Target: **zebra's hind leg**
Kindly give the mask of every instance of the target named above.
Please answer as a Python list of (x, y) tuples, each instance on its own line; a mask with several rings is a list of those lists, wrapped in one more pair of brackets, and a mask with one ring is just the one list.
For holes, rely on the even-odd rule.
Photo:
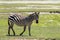
[(11, 28), (13, 32), (14, 37), (15, 36), (15, 32), (12, 26)]
[(10, 27), (8, 27), (8, 34), (10, 37)]
[(9, 25), (8, 30), (8, 34), (10, 37), (10, 21), (8, 19), (8, 27)]
[(13, 28), (14, 27), (9, 27), (8, 30), (8, 34), (10, 37), (10, 29), (12, 29), (13, 33), (14, 37), (15, 36), (15, 32)]
[(26, 28), (26, 26), (24, 26), (24, 30), (23, 31), (20, 35), (20, 36), (25, 32)]
[(9, 24), (8, 30), (8, 34), (10, 37), (10, 30), (11, 28), (15, 37), (15, 33), (13, 27), (14, 23), (10, 21), (10, 23), (8, 20), (8, 26)]

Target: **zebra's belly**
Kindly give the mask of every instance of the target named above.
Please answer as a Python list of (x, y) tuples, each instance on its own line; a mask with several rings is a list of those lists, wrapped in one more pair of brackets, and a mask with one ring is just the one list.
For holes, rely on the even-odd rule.
[(15, 23), (16, 25), (21, 26), (25, 26), (26, 24), (26, 26), (31, 24), (31, 22), (27, 22), (23, 23), (19, 22), (21, 23)]
[(19, 26), (24, 26), (24, 24), (18, 23), (20, 24), (14, 23)]

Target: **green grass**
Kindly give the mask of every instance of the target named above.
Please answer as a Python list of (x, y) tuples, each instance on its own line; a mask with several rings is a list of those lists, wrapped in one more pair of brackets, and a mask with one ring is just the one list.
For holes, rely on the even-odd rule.
[[(60, 40), (59, 37), (60, 39), (60, 14), (45, 14), (41, 15), (43, 14), (39, 15), (39, 23), (37, 24), (36, 25), (35, 20), (33, 23), (31, 27), (31, 32), (32, 36), (29, 36), (28, 33), (28, 26), (24, 34), (22, 35), (24, 36), (19, 36), (19, 34), (23, 31), (23, 27), (20, 27), (16, 25), (14, 25), (14, 29), (16, 33), (17, 36), (8, 36), (7, 35), (8, 28), (7, 19), (9, 15), (4, 14), (6, 15), (2, 14), (0, 14), (0, 40), (6, 40), (10, 39), (11, 40), (22, 39), (26, 38), (27, 39), (32, 39), (37, 38), (35, 39), (46, 38), (57, 38), (55, 39)], [(11, 35), (13, 34), (11, 30)]]
[[(0, 6), (0, 12), (29, 12), (34, 11), (38, 12), (36, 11), (40, 12), (45, 11), (43, 12), (49, 11), (47, 12), (52, 11), (59, 11), (60, 9), (60, 8), (58, 9), (53, 9), (51, 7), (54, 6), (60, 6), (60, 3), (54, 4), (45, 4), (33, 3), (27, 3), (29, 4), (25, 3), (20, 3), (10, 4), (6, 4), (2, 3)], [(29, 7), (30, 8), (22, 9), (18, 9), (15, 7), (23, 7), (21, 8), (25, 7)], [(29, 6), (34, 5), (38, 5), (40, 6), (36, 6), (36, 8), (34, 7), (32, 7), (32, 8), (27, 5), (31, 5)], [(52, 9), (41, 9), (42, 8), (51, 8)], [(9, 9), (6, 8), (11, 8)], [(40, 9), (35, 9), (38, 8)], [(46, 5), (47, 5), (47, 6), (46, 7)], [(49, 5), (51, 6), (48, 6)]]
[(1, 9), (0, 12), (3, 13), (15, 12), (48, 12), (53, 11), (51, 12), (55, 11), (59, 11), (60, 9), (55, 9), (57, 10), (53, 9)]

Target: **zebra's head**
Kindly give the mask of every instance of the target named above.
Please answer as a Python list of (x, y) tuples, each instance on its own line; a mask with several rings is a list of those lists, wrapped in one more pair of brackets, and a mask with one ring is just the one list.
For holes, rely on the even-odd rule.
[(34, 14), (34, 18), (36, 21), (37, 24), (38, 22), (39, 16), (39, 12), (35, 12)]

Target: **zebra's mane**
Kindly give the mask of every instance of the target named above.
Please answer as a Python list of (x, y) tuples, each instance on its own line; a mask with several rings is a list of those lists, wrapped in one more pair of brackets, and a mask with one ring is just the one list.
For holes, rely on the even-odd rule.
[(35, 13), (31, 14), (30, 13), (29, 17), (33, 16), (34, 14)]
[(34, 14), (35, 13), (31, 14), (28, 16), (30, 19), (34, 19)]

